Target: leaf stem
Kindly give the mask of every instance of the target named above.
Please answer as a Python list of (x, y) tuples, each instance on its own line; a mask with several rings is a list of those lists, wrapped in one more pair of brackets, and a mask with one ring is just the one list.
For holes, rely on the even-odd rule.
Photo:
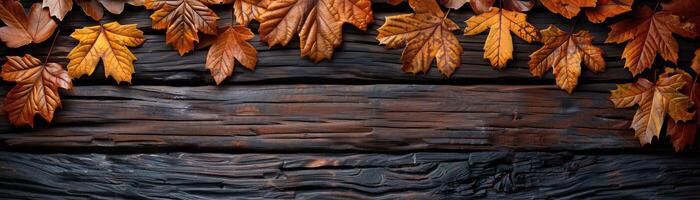
[[(57, 30), (54, 37), (50, 47), (48, 51), (48, 53), (43, 64), (44, 65), (48, 64), (50, 56), (55, 46), (55, 44), (60, 33), (60, 28), (62, 23), (59, 21), (57, 28)], [(51, 20), (53, 20), (52, 18)]]

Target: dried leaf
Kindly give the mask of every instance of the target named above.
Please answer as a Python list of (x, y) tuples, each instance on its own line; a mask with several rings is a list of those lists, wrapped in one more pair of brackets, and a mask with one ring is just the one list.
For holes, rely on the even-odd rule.
[(257, 50), (247, 41), (252, 39), (255, 35), (249, 29), (241, 25), (236, 26), (229, 26), (219, 30), (219, 34), (212, 44), (207, 56), (205, 67), (210, 70), (213, 77), (218, 85), (226, 78), (232, 75), (234, 68), (235, 59), (247, 69), (254, 70), (257, 62)]
[(60, 20), (63, 20), (64, 16), (72, 9), (73, 5), (73, 0), (43, 0), (42, 3), (42, 7), (44, 7), (48, 8), (51, 15), (52, 16), (54, 16)]
[(631, 127), (635, 130), (636, 134), (642, 145), (646, 144), (651, 142), (653, 138), (659, 136), (666, 112), (675, 120), (683, 121), (692, 119), (695, 114), (687, 111), (693, 104), (690, 98), (678, 91), (686, 84), (681, 75), (662, 75), (655, 84), (644, 78), (639, 78), (636, 83), (618, 84), (616, 89), (611, 91), (610, 99), (614, 104), (615, 108), (631, 107), (635, 105), (640, 105), (633, 119)]
[(596, 7), (592, 8), (585, 8), (584, 10), (587, 17), (589, 21), (596, 23), (601, 23), (607, 18), (611, 17), (630, 11), (634, 0), (597, 0)]
[(127, 46), (134, 47), (143, 43), (145, 39), (142, 31), (137, 29), (136, 24), (122, 25), (117, 22), (113, 22), (102, 25), (93, 26), (75, 30), (70, 36), (80, 41), (79, 44), (69, 52), (68, 57), (70, 61), (67, 66), (69, 75), (74, 78), (78, 78), (84, 74), (91, 75), (94, 71), (100, 59), (102, 59), (104, 65), (105, 77), (111, 76), (118, 82), (131, 82), (131, 75), (134, 71), (133, 61), (137, 59), (129, 50)]
[(678, 44), (672, 35), (673, 32), (682, 36), (692, 38), (696, 36), (695, 25), (691, 23), (682, 23), (678, 17), (666, 11), (654, 12), (649, 8), (645, 6), (638, 10), (635, 18), (626, 19), (619, 21), (611, 26), (612, 29), (605, 42), (608, 43), (621, 43), (629, 41), (625, 47), (622, 56), (626, 60), (625, 65), (634, 76), (651, 67), (655, 57), (658, 52), (664, 60), (676, 63), (678, 58)]
[(234, 9), (234, 15), (237, 23), (246, 26), (254, 19), (258, 21), (261, 21), (260, 17), (269, 5), (271, 0), (235, 0), (233, 5)]
[(403, 63), (403, 71), (413, 73), (421, 72), (426, 73), (435, 58), (437, 61), (437, 68), (445, 75), (450, 77), (461, 62), (461, 55), (463, 50), (457, 38), (452, 32), (459, 29), (459, 26), (445, 16), (435, 1), (429, 0), (409, 0), (409, 4), (417, 14), (406, 14), (387, 17), (386, 21), (378, 30), (378, 34), (377, 38), (381, 44), (385, 44), (389, 48), (397, 48), (405, 46), (401, 59)]
[(0, 38), (9, 48), (17, 48), (32, 43), (39, 43), (44, 41), (50, 37), (58, 25), (56, 23), (49, 15), (48, 10), (43, 9), (39, 3), (34, 3), (30, 9), (29, 15), (25, 14), (24, 10), (19, 1), (11, 0), (8, 0), (0, 2), (0, 19), (8, 26), (0, 27)]
[[(85, 14), (98, 21), (102, 18), (104, 12), (102, 6), (106, 9), (111, 13), (115, 14), (119, 14), (123, 11), (125, 2), (126, 3), (136, 6), (140, 6), (143, 5), (143, 0), (75, 0), (77, 5), (79, 5)], [(43, 5), (41, 6), (48, 8), (52, 16), (56, 16), (59, 20), (63, 20), (65, 16), (72, 8), (73, 0), (43, 0)]]
[(471, 1), (469, 0), (440, 0), (441, 3), (444, 7), (457, 10), (458, 9), (459, 9), (465, 4)]
[(696, 28), (695, 33), (700, 32), (700, 8), (700, 1), (696, 0), (671, 0), (662, 3), (663, 9), (670, 12), (675, 15), (681, 16), (683, 18), (682, 21), (689, 22), (696, 24)]
[[(530, 10), (535, 4), (535, 0), (504, 0), (500, 2), (502, 3), (501, 8), (507, 10), (519, 12), (525, 12)], [(489, 12), (493, 6), (496, 0), (470, 0), (469, 2), (471, 7), (476, 14), (480, 14), (482, 13)]]
[(700, 116), (700, 93), (700, 84), (697, 84), (689, 74), (683, 71), (670, 68), (666, 68), (666, 75), (677, 74), (681, 75), (683, 80), (687, 84), (681, 91), (682, 93), (690, 98), (696, 106), (694, 110), (695, 115), (693, 120), (684, 122), (678, 122), (672, 119), (668, 119), (667, 133), (670, 137), (676, 151), (682, 151), (686, 146), (694, 144), (698, 128), (698, 120)]
[(558, 13), (565, 17), (570, 19), (575, 16), (579, 13), (582, 7), (596, 7), (596, 0), (540, 0), (541, 3), (547, 8), (554, 13)]
[(40, 60), (26, 53), (24, 57), (14, 56), (7, 56), (8, 62), (2, 66), (2, 78), (6, 81), (13, 81), (18, 83), (8, 92), (4, 102), (4, 109), (7, 113), (11, 123), (17, 126), (21, 126), (25, 125), (34, 126), (34, 117), (37, 113), (47, 121), (51, 123), (55, 110), (62, 105), (57, 88), (72, 89), (72, 85), (71, 80), (61, 65), (54, 63), (42, 64)]
[(373, 22), (373, 17), (370, 0), (275, 0), (270, 3), (266, 12), (262, 13), (259, 30), (261, 41), (266, 42), (270, 47), (279, 44), (285, 47), (297, 32), (300, 38), (301, 56), (307, 56), (311, 59), (317, 62), (325, 59), (330, 59), (335, 48), (341, 44), (342, 40), (342, 24), (349, 23), (362, 30), (366, 30), (368, 24)]
[(589, 70), (597, 73), (605, 71), (605, 62), (602, 55), (602, 51), (600, 48), (593, 46), (592, 42), (593, 36), (586, 31), (580, 31), (572, 35), (567, 32), (561, 30), (555, 26), (551, 25), (546, 29), (541, 31), (543, 47), (532, 53), (530, 57), (529, 65), (531, 73), (535, 76), (542, 77), (549, 69), (553, 69), (553, 73), (556, 79), (556, 83), (558, 87), (571, 93), (578, 83), (578, 78), (581, 73), (581, 61), (585, 64)]
[(201, 31), (206, 34), (215, 35), (217, 32), (217, 26), (216, 21), (219, 17), (212, 10), (207, 7), (205, 3), (209, 4), (214, 2), (208, 2), (204, 0), (145, 0), (145, 6), (149, 9), (156, 10), (151, 16), (153, 28), (158, 30), (167, 29), (166, 36), (166, 43), (172, 44), (181, 56), (194, 49), (194, 42), (199, 42), (198, 31)]
[(700, 74), (700, 49), (696, 49), (695, 51), (695, 55), (691, 62), (691, 67), (695, 72), (696, 74)]
[(508, 60), (512, 59), (513, 46), (510, 31), (527, 42), (537, 41), (539, 38), (535, 27), (528, 23), (526, 20), (527, 15), (522, 13), (492, 7), (491, 11), (475, 16), (470, 17), (466, 22), (467, 27), (464, 31), (464, 35), (476, 35), (484, 31), (488, 28), (490, 29), (488, 36), (484, 45), (484, 58), (490, 60), (493, 67), (500, 70), (505, 68)]

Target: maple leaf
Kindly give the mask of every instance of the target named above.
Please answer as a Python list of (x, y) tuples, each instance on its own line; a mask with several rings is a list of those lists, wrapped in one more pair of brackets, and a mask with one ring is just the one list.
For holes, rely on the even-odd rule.
[(38, 114), (43, 117), (46, 121), (51, 122), (54, 112), (61, 104), (58, 88), (72, 89), (71, 79), (61, 65), (54, 63), (42, 64), (40, 60), (26, 53), (24, 57), (14, 56), (7, 56), (8, 62), (2, 66), (1, 76), (6, 81), (13, 81), (18, 83), (7, 94), (4, 103), (4, 109), (7, 113), (11, 123), (17, 126), (28, 125), (33, 127), (34, 123), (34, 116)]
[(275, 0), (270, 3), (266, 11), (261, 17), (259, 30), (261, 41), (266, 42), (270, 47), (279, 44), (285, 47), (295, 34), (298, 33), (300, 40), (301, 56), (307, 56), (314, 61), (318, 62), (324, 59), (330, 59), (332, 55), (334, 48), (340, 45), (342, 41), (342, 24), (349, 23), (362, 30), (366, 30), (368, 24), (373, 22), (373, 16), (371, 8), (371, 0)]
[(172, 44), (181, 56), (194, 49), (194, 42), (199, 41), (198, 30), (206, 34), (215, 35), (217, 32), (217, 26), (216, 21), (219, 17), (212, 10), (207, 7), (205, 3), (209, 4), (217, 2), (210, 2), (202, 0), (145, 0), (145, 6), (149, 9), (156, 10), (151, 16), (153, 29), (167, 29), (166, 36), (166, 43)]
[(475, 16), (470, 17), (466, 22), (467, 26), (464, 31), (464, 35), (476, 35), (484, 31), (488, 28), (490, 29), (489, 33), (484, 45), (484, 58), (490, 60), (493, 67), (500, 70), (506, 67), (507, 61), (512, 59), (513, 46), (510, 31), (527, 42), (540, 40), (535, 27), (526, 21), (527, 14), (496, 8), (492, 8), (491, 11)]
[(622, 20), (612, 25), (605, 43), (622, 43), (628, 41), (623, 52), (622, 57), (626, 60), (625, 65), (633, 75), (637, 75), (646, 69), (650, 68), (658, 52), (664, 60), (676, 63), (678, 58), (678, 44), (673, 37), (672, 32), (682, 36), (692, 38), (696, 36), (695, 25), (691, 23), (682, 23), (678, 16), (672, 14), (666, 11), (654, 12), (648, 7), (644, 6), (639, 11), (634, 18)]
[(270, 3), (270, 0), (235, 0), (233, 5), (234, 9), (233, 13), (238, 24), (241, 24), (246, 26), (254, 19), (258, 21), (262, 21), (260, 17), (267, 8)]
[[(123, 11), (125, 3), (136, 6), (140, 6), (143, 5), (143, 0), (75, 0), (76, 4), (80, 6), (84, 13), (89, 16), (95, 20), (100, 20), (103, 16), (104, 12), (102, 6), (106, 9), (111, 13), (115, 14), (119, 14)], [(52, 16), (54, 16), (62, 21), (65, 16), (72, 8), (73, 4), (73, 0), (43, 0), (42, 6), (48, 8)]]
[(71, 77), (77, 78), (85, 74), (90, 75), (93, 73), (100, 59), (103, 60), (105, 76), (111, 76), (118, 82), (131, 82), (131, 75), (134, 71), (133, 61), (137, 59), (129, 50), (127, 46), (135, 47), (141, 44), (145, 41), (143, 32), (137, 29), (136, 24), (122, 25), (117, 22), (113, 22), (102, 25), (93, 26), (75, 30), (70, 36), (80, 41), (79, 44), (71, 50), (67, 57), (71, 60), (68, 64), (68, 72)]
[(603, 58), (601, 49), (592, 45), (592, 35), (586, 31), (580, 31), (572, 35), (569, 33), (561, 30), (555, 26), (551, 25), (546, 29), (541, 31), (543, 47), (532, 53), (530, 57), (529, 65), (531, 73), (535, 76), (542, 77), (548, 69), (553, 69), (553, 73), (556, 79), (557, 86), (571, 94), (578, 82), (578, 78), (581, 73), (581, 61), (585, 64), (589, 70), (597, 73), (605, 71), (605, 62)]
[(695, 114), (686, 110), (694, 104), (688, 97), (679, 91), (686, 84), (682, 76), (677, 74), (672, 76), (662, 75), (655, 84), (644, 78), (639, 78), (636, 83), (618, 84), (616, 89), (611, 91), (610, 99), (614, 104), (615, 108), (622, 108), (640, 105), (633, 119), (631, 126), (635, 131), (635, 135), (640, 141), (642, 145), (650, 143), (655, 136), (659, 136), (666, 112), (675, 120), (683, 121), (692, 119)]
[(682, 79), (687, 85), (680, 91), (691, 99), (695, 105), (695, 110), (694, 108), (695, 115), (693, 120), (684, 122), (678, 122), (668, 118), (667, 134), (669, 135), (674, 147), (676, 151), (681, 151), (687, 146), (695, 143), (695, 138), (698, 128), (698, 120), (700, 117), (700, 96), (700, 84), (696, 83), (690, 75), (684, 71), (671, 68), (666, 68), (665, 76), (676, 74), (682, 76)]
[(690, 22), (696, 24), (695, 33), (700, 32), (700, 8), (700, 1), (694, 0), (673, 0), (667, 1), (662, 3), (663, 9), (672, 13), (683, 17), (685, 21)]
[(554, 13), (560, 14), (565, 17), (570, 19), (575, 16), (579, 13), (582, 7), (596, 7), (596, 0), (540, 0), (541, 4)]
[(30, 9), (29, 15), (25, 14), (23, 7), (19, 1), (11, 0), (7, 0), (0, 2), (0, 19), (8, 26), (0, 27), (0, 38), (9, 48), (17, 48), (32, 43), (39, 43), (44, 41), (50, 37), (58, 25), (55, 22), (49, 15), (48, 10), (42, 9), (39, 3), (34, 3)]
[(427, 0), (409, 0), (409, 4), (416, 14), (406, 14), (387, 17), (385, 22), (378, 30), (378, 34), (377, 38), (381, 44), (385, 44), (389, 48), (397, 48), (405, 46), (401, 59), (403, 63), (403, 71), (413, 73), (421, 72), (426, 73), (435, 58), (437, 61), (437, 68), (445, 75), (450, 77), (461, 62), (461, 55), (463, 50), (457, 38), (452, 32), (459, 29), (459, 26), (445, 16), (435, 1)]
[(611, 17), (630, 11), (634, 0), (597, 0), (595, 7), (591, 8), (585, 8), (584, 10), (587, 17), (589, 21), (596, 23), (602, 23), (606, 18)]
[(236, 25), (220, 29), (217, 38), (212, 42), (211, 47), (207, 55), (205, 67), (210, 70), (213, 77), (218, 85), (226, 78), (232, 75), (234, 68), (234, 61), (237, 60), (247, 69), (254, 70), (257, 62), (257, 50), (247, 41), (252, 39), (255, 35), (249, 29), (241, 25)]
[[(519, 12), (525, 12), (530, 10), (535, 4), (535, 0), (501, 0), (501, 9)], [(476, 14), (479, 14), (491, 11), (491, 9), (496, 0), (470, 0), (469, 2), (472, 9)]]

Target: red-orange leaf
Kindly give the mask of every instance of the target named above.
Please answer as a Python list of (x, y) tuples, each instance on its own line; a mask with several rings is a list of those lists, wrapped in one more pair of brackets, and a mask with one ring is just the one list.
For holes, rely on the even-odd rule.
[(37, 113), (49, 122), (51, 122), (54, 112), (61, 104), (58, 88), (72, 89), (71, 79), (61, 65), (54, 63), (42, 64), (41, 61), (26, 53), (24, 57), (14, 56), (7, 56), (8, 61), (2, 67), (2, 73), (0, 74), (5, 81), (13, 81), (18, 83), (8, 92), (4, 102), (4, 109), (8, 114), (11, 123), (17, 126), (28, 125), (33, 127), (34, 123), (34, 117)]
[(596, 7), (592, 8), (585, 8), (584, 10), (587, 17), (589, 21), (596, 23), (602, 23), (606, 18), (611, 17), (630, 11), (634, 0), (597, 0)]
[(551, 25), (546, 29), (541, 31), (543, 47), (531, 54), (529, 64), (532, 75), (542, 77), (547, 70), (552, 69), (556, 79), (556, 84), (562, 89), (572, 93), (578, 82), (578, 78), (581, 73), (581, 61), (585, 64), (590, 71), (597, 72), (603, 72), (605, 69), (605, 62), (602, 56), (602, 50), (592, 45), (592, 40), (593, 36), (586, 31), (581, 31), (572, 35), (567, 32), (561, 30), (555, 26)]
[(690, 75), (682, 70), (678, 70), (667, 68), (666, 71), (667, 74), (677, 74), (681, 75), (683, 80), (687, 85), (680, 91), (684, 94), (690, 98), (694, 102), (695, 106), (695, 115), (693, 120), (684, 122), (677, 121), (670, 119), (667, 120), (668, 125), (667, 128), (667, 133), (671, 139), (671, 140), (676, 151), (681, 151), (687, 146), (695, 143), (695, 137), (697, 133), (698, 129), (698, 120), (700, 116), (700, 93), (700, 84), (696, 83)]
[(678, 44), (673, 37), (672, 32), (682, 36), (692, 38), (696, 36), (695, 25), (691, 23), (682, 23), (678, 17), (666, 11), (654, 12), (649, 8), (645, 6), (637, 10), (638, 12), (634, 18), (626, 19), (619, 21), (611, 26), (612, 29), (605, 42), (608, 43), (621, 43), (629, 41), (625, 47), (622, 56), (626, 61), (625, 66), (633, 75), (637, 75), (646, 69), (650, 68), (658, 52), (664, 60), (676, 63), (678, 58)]
[(226, 78), (232, 75), (234, 68), (234, 63), (236, 60), (243, 65), (246, 69), (254, 70), (257, 60), (257, 50), (247, 41), (254, 37), (254, 34), (247, 28), (241, 25), (234, 26), (229, 26), (219, 30), (219, 33), (217, 37), (212, 43), (207, 56), (205, 67), (210, 70), (213, 77), (218, 85)]
[(461, 63), (462, 47), (457, 38), (451, 31), (459, 29), (458, 25), (446, 17), (436, 2), (432, 0), (409, 0), (409, 4), (417, 14), (406, 14), (387, 17), (386, 22), (378, 29), (379, 33), (377, 37), (381, 44), (385, 44), (389, 48), (397, 48), (405, 46), (401, 59), (403, 63), (403, 70), (410, 73), (427, 72), (434, 59), (437, 59), (437, 67), (443, 74), (449, 77)]
[(215, 35), (217, 31), (216, 21), (218, 17), (212, 10), (207, 7), (205, 3), (217, 3), (204, 0), (146, 0), (144, 5), (149, 9), (156, 10), (151, 16), (153, 29), (167, 29), (166, 36), (166, 43), (170, 44), (182, 55), (194, 49), (194, 42), (199, 42), (198, 31), (208, 34)]
[(696, 0), (672, 0), (663, 2), (663, 9), (668, 11), (676, 15), (678, 15), (684, 18), (683, 20), (696, 24), (696, 32), (700, 32), (700, 1)]
[(276, 0), (271, 2), (266, 11), (262, 15), (259, 30), (261, 41), (266, 42), (270, 47), (279, 44), (285, 47), (297, 32), (300, 38), (301, 56), (307, 56), (311, 59), (317, 62), (325, 59), (330, 59), (333, 53), (335, 47), (339, 46), (342, 41), (342, 27), (344, 23), (349, 23), (362, 30), (366, 30), (368, 24), (373, 22), (373, 17), (370, 0)]
[(540, 0), (541, 3), (552, 12), (560, 14), (565, 17), (570, 19), (575, 16), (579, 13), (582, 7), (596, 7), (596, 0)]
[(235, 0), (233, 6), (233, 13), (235, 17), (237, 23), (246, 26), (254, 19), (261, 22), (260, 17), (270, 3), (270, 0)]
[(42, 8), (40, 4), (38, 3), (33, 4), (28, 15), (25, 13), (23, 8), (19, 1), (13, 0), (5, 0), (0, 3), (0, 19), (8, 26), (0, 27), (0, 38), (9, 48), (17, 48), (32, 43), (39, 43), (44, 41), (50, 37), (57, 26), (55, 22), (49, 15), (48, 10)]

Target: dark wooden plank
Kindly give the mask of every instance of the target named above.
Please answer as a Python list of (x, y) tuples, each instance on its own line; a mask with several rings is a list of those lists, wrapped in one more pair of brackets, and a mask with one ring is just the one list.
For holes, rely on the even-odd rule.
[[(379, 46), (376, 38), (376, 30), (382, 23), (386, 16), (412, 12), (406, 6), (390, 7), (383, 4), (375, 5), (376, 22), (364, 32), (350, 26), (345, 26), (344, 44), (336, 50), (333, 60), (314, 63), (304, 58), (300, 59), (297, 38), (286, 47), (274, 47), (270, 49), (256, 37), (252, 42), (260, 52), (258, 65), (255, 74), (238, 67), (236, 76), (226, 82), (230, 84), (253, 82), (315, 83), (320, 82), (345, 83), (350, 81), (379, 82), (420, 82), (460, 84), (505, 82), (512, 84), (553, 83), (551, 72), (543, 79), (532, 77), (527, 66), (528, 55), (540, 47), (539, 43), (527, 44), (515, 36), (514, 59), (506, 70), (498, 71), (491, 68), (483, 56), (482, 47), (486, 37), (486, 33), (476, 36), (458, 36), (465, 51), (462, 56), (462, 64), (452, 78), (447, 79), (436, 70), (431, 70), (428, 74), (414, 76), (401, 71), (400, 55), (403, 49), (387, 49), (383, 46)], [(122, 23), (135, 23), (146, 32), (147, 42), (140, 47), (132, 48), (137, 58), (133, 84), (138, 85), (150, 84), (183, 85), (214, 85), (213, 80), (203, 66), (207, 49), (198, 50), (183, 57), (178, 56), (171, 46), (164, 43), (165, 31), (151, 30), (149, 15), (153, 12), (141, 7), (129, 7), (122, 16), (106, 16), (102, 23), (118, 20)], [(630, 73), (624, 67), (620, 57), (624, 44), (602, 44), (609, 30), (605, 24), (592, 24), (584, 20), (579, 20), (578, 29), (590, 31), (595, 37), (593, 42), (604, 50), (608, 68), (606, 72), (596, 75), (584, 69), (582, 82), (622, 82), (631, 79)], [(78, 42), (68, 36), (74, 29), (98, 24), (79, 12), (72, 12), (63, 24), (61, 34), (51, 60), (66, 64), (65, 56)], [(529, 21), (539, 28), (545, 28), (550, 24), (554, 24), (565, 30), (570, 26), (571, 21), (539, 8), (529, 13)], [(687, 65), (692, 57), (692, 51), (699, 46), (697, 42), (679, 38), (681, 46), (680, 61), (681, 65)], [(42, 44), (8, 52), (4, 48), (0, 54), (21, 54), (25, 52), (32, 52), (37, 56), (46, 54), (50, 41)], [(450, 12), (450, 18), (464, 27), (464, 20), (473, 15), (468, 8)], [(113, 81), (98, 81), (104, 79), (100, 70), (90, 78), (83, 78), (80, 83), (88, 84), (113, 84)], [(230, 13), (226, 6), (220, 6), (215, 8), (222, 18), (219, 23), (223, 25), (230, 23)]]
[[(572, 96), (552, 86), (511, 86), (489, 85), (466, 86), (430, 85), (389, 85), (307, 85), (170, 87), (166, 86), (133, 86), (128, 88), (113, 86), (79, 86), (72, 92), (64, 92), (64, 108), (58, 111), (52, 125), (42, 123), (33, 129), (16, 129), (5, 120), (0, 120), (0, 146), (5, 149), (60, 151), (72, 148), (122, 150), (126, 147), (142, 148), (155, 150), (174, 149), (202, 150), (293, 151), (317, 150), (346, 151), (351, 150), (368, 151), (457, 150), (489, 150), (503, 148), (519, 149), (574, 150), (639, 149), (639, 144), (628, 127), (635, 109), (614, 109), (607, 97), (614, 84), (586, 84)], [(0, 119), (6, 119), (5, 112), (0, 112)]]
[(421, 152), (395, 155), (387, 154), (194, 154), (187, 153), (111, 155), (99, 154), (31, 154), (0, 152), (0, 197), (24, 199), (273, 199), (459, 199), (470, 198), (503, 199), (700, 199), (700, 160), (698, 156), (629, 154), (621, 155), (579, 155), (568, 153), (515, 152), (441, 153)]

